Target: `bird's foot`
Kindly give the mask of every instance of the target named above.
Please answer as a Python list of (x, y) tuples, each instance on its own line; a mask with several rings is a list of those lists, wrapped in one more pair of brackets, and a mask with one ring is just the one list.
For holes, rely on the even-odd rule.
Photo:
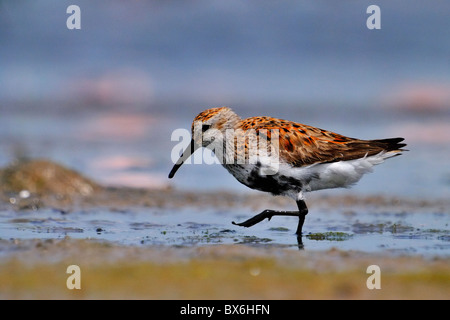
[(274, 215), (295, 216), (299, 216), (300, 213), (297, 211), (279, 211), (269, 210), (267, 209), (258, 214), (251, 218), (243, 222), (239, 223), (232, 221), (232, 224), (245, 227), (250, 227), (262, 221), (267, 218), (270, 222), (270, 220)]
[(264, 210), (264, 211), (245, 221), (240, 223), (235, 223), (237, 222), (232, 221), (232, 224), (245, 227), (250, 227), (262, 221), (266, 218), (270, 221), (275, 211), (271, 210)]

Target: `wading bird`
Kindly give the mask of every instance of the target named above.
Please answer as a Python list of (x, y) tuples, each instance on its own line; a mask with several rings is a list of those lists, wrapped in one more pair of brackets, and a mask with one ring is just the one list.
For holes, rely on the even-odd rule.
[[(332, 188), (349, 187), (358, 182), (365, 173), (371, 172), (373, 166), (382, 163), (386, 159), (400, 155), (404, 149), (403, 138), (394, 138), (370, 140), (356, 139), (318, 128), (290, 121), (269, 117), (254, 117), (242, 119), (228, 107), (207, 109), (196, 116), (192, 125), (192, 140), (173, 167), (169, 175), (171, 179), (183, 163), (200, 147), (212, 148), (217, 157), (218, 146), (223, 146), (226, 152), (221, 152), (221, 163), (239, 182), (250, 188), (277, 195), (288, 196), (296, 201), (298, 211), (285, 211), (265, 210), (244, 222), (232, 224), (247, 227), (253, 226), (266, 218), (270, 219), (275, 215), (294, 216), (299, 217), (296, 235), (301, 238), (303, 225), (308, 209), (304, 198), (306, 192)], [(257, 149), (257, 152), (251, 152), (248, 131), (271, 142), (270, 146)], [(278, 148), (272, 148), (275, 141)], [(243, 158), (247, 161), (237, 161)], [(230, 135), (230, 131), (235, 133)]]

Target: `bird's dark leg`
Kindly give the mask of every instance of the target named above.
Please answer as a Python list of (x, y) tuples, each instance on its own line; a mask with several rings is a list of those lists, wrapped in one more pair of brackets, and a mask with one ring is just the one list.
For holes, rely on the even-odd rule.
[(305, 219), (306, 214), (307, 216), (308, 210), (308, 209), (304, 200), (299, 200), (298, 199), (297, 204), (299, 211), (298, 210), (299, 221), (296, 233), (298, 238), (302, 236), (302, 229)]
[(237, 223), (233, 221), (232, 224), (245, 227), (250, 227), (262, 221), (267, 218), (269, 220), (274, 216), (299, 216), (299, 222), (296, 233), (298, 237), (301, 237), (302, 232), (302, 228), (305, 218), (305, 216), (308, 212), (307, 206), (303, 200), (298, 200), (297, 204), (299, 211), (285, 211), (265, 210), (251, 218), (241, 223)]

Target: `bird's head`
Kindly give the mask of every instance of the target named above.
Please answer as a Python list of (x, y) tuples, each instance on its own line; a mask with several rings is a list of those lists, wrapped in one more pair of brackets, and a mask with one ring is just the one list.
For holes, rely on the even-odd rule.
[(214, 108), (208, 109), (202, 112), (195, 117), (191, 126), (192, 140), (170, 172), (169, 178), (172, 178), (181, 165), (200, 147), (207, 147), (213, 143), (223, 143), (226, 129), (235, 129), (237, 123), (242, 119), (228, 107), (220, 107), (218, 108)]

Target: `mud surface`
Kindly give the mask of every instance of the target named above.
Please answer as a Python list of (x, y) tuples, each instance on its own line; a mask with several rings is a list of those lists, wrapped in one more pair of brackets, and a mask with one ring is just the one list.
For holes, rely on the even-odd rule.
[[(0, 298), (129, 298), (174, 299), (206, 298), (241, 299), (355, 298), (450, 298), (450, 251), (449, 202), (445, 199), (431, 201), (373, 196), (359, 196), (311, 197), (308, 202), (310, 210), (304, 226), (304, 235), (299, 241), (294, 234), (297, 222), (296, 217), (274, 217), (250, 228), (235, 227), (230, 221), (241, 221), (267, 208), (293, 209), (294, 204), (288, 199), (255, 193), (205, 192), (197, 193), (171, 189), (143, 189), (103, 187), (76, 173), (48, 162), (39, 161), (15, 165), (1, 170), (0, 235)], [(83, 288), (76, 292), (65, 287), (67, 265), (77, 264), (83, 271)], [(368, 265), (380, 265), (383, 281), (381, 290), (369, 290), (366, 285)], [(88, 193), (74, 186), (74, 181), (91, 186)], [(24, 179), (34, 169), (38, 178)]]

